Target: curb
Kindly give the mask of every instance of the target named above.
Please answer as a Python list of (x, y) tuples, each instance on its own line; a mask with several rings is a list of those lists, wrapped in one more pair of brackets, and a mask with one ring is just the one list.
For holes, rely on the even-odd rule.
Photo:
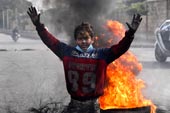
[(154, 48), (154, 45), (131, 45), (131, 47), (138, 48)]

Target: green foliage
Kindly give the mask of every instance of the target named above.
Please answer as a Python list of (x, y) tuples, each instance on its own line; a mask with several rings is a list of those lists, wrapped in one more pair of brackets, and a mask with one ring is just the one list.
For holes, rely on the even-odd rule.
[(133, 3), (137, 3), (147, 1), (145, 0), (125, 0), (123, 1), (127, 4), (125, 5), (131, 5)]
[(127, 12), (129, 15), (133, 15), (134, 13), (138, 13), (142, 15), (146, 15), (148, 11), (147, 12), (147, 7), (146, 0), (128, 0), (124, 2), (125, 4), (125, 8)]

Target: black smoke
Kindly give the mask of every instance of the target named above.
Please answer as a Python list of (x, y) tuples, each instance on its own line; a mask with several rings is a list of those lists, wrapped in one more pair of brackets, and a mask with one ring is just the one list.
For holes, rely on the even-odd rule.
[(96, 36), (102, 33), (103, 28), (102, 28), (104, 23), (106, 22), (106, 19), (110, 19), (111, 13), (110, 13), (114, 6), (112, 6), (114, 0), (54, 0), (56, 1), (48, 0), (43, 0), (43, 5), (46, 6), (46, 7), (51, 5), (54, 8), (49, 10), (44, 14), (44, 18), (46, 18), (45, 24), (49, 24), (53, 26), (52, 28), (53, 33), (57, 35), (59, 33), (63, 31), (66, 32), (69, 37), (71, 37), (71, 40), (75, 38), (73, 36), (74, 28), (82, 22), (85, 21), (91, 23), (94, 28)]

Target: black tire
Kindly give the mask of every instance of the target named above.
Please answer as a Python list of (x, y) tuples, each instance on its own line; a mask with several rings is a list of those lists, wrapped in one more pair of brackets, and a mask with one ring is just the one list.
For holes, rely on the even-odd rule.
[(156, 44), (155, 49), (155, 59), (159, 62), (165, 62), (167, 58), (162, 52), (158, 44)]
[(19, 38), (18, 36), (13, 36), (12, 38), (14, 42), (17, 42)]
[(17, 38), (15, 37), (13, 38), (14, 42), (17, 42)]

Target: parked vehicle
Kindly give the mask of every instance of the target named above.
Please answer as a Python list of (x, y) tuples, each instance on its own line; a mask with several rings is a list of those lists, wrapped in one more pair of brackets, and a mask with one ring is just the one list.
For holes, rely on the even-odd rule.
[(155, 59), (159, 62), (165, 62), (167, 59), (167, 57), (170, 57), (170, 20), (165, 20), (155, 31), (156, 38), (155, 47)]

